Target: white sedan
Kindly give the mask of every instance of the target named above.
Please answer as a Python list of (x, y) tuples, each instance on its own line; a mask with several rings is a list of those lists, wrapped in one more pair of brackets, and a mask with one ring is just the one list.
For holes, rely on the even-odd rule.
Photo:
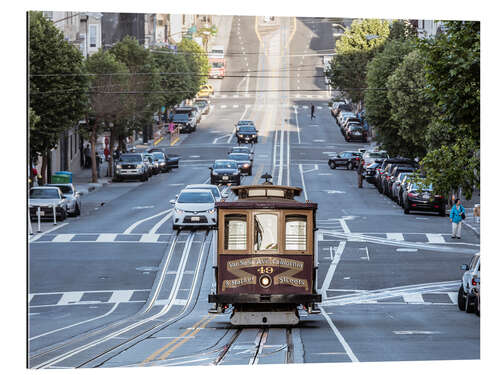
[(185, 190), (200, 189), (211, 191), (216, 201), (217, 202), (228, 198), (228, 194), (224, 192), (225, 193), (221, 193), (217, 185), (205, 184), (190, 184), (192, 185), (188, 185), (183, 189)]
[(176, 200), (171, 200), (170, 203), (174, 205), (173, 226), (174, 230), (180, 229), (184, 227), (200, 227), (198, 226), (214, 227), (217, 222), (215, 204), (215, 199), (211, 191), (204, 189), (190, 189), (181, 191)]

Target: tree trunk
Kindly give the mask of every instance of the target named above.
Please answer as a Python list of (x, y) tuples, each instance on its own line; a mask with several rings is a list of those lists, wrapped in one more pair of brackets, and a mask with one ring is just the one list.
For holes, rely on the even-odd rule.
[(110, 130), (110, 138), (109, 145), (108, 145), (110, 153), (109, 154), (108, 167), (109, 177), (113, 177), (113, 158), (114, 140), (114, 136), (115, 134), (114, 129), (114, 125)]
[(92, 182), (95, 183), (97, 182), (97, 178), (96, 159), (96, 141), (97, 125), (98, 121), (97, 117), (95, 123), (92, 127), (92, 131), (90, 139), (91, 143), (91, 153), (92, 173)]
[(51, 151), (47, 151), (47, 152), (43, 154), (42, 159), (42, 165), (40, 173), (42, 178), (41, 180), (43, 184), (46, 184), (47, 182), (47, 178), (46, 180), (47, 174), (47, 169), (48, 153)]

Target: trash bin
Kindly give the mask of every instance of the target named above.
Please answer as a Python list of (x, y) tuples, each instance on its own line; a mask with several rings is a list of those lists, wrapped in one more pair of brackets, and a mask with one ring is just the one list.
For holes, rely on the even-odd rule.
[(51, 183), (54, 184), (63, 184), (72, 182), (70, 180), (71, 176), (58, 174), (56, 174), (51, 176)]
[(72, 183), (72, 172), (66, 171), (59, 171), (54, 173), (54, 175), (68, 176), (68, 181), (65, 183)]

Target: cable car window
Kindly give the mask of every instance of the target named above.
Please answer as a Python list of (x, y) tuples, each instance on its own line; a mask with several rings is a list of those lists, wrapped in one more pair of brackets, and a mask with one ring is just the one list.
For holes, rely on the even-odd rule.
[(247, 219), (246, 215), (230, 214), (232, 215), (225, 215), (224, 222), (224, 248), (227, 250), (247, 250)]
[(263, 213), (259, 214), (254, 214), (254, 250), (278, 250), (278, 215), (274, 214), (266, 214)]
[(307, 244), (307, 217), (300, 215), (287, 215), (285, 221), (285, 250), (296, 250), (305, 251)]

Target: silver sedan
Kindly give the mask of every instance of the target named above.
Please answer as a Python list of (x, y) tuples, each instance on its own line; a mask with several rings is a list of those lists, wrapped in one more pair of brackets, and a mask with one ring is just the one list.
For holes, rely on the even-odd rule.
[(79, 216), (81, 212), (82, 203), (81, 202), (81, 196), (79, 192), (78, 193), (72, 183), (66, 183), (64, 184), (49, 184), (44, 186), (50, 186), (59, 187), (67, 202), (67, 211), (68, 215), (73, 216)]

